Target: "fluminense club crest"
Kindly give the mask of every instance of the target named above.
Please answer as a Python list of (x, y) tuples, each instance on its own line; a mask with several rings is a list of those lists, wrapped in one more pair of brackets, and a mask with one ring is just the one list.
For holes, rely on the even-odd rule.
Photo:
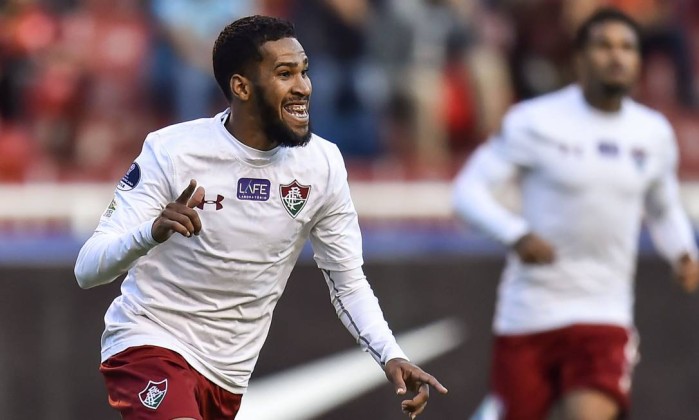
[(634, 161), (638, 170), (643, 170), (647, 159), (647, 155), (645, 150), (640, 148), (634, 148), (631, 152)]
[(149, 381), (145, 388), (139, 393), (139, 398), (143, 405), (146, 407), (154, 410), (157, 409), (164, 399), (167, 392), (167, 379), (163, 379), (162, 381), (157, 382)]
[(308, 199), (310, 193), (311, 187), (307, 185), (301, 185), (296, 179), (288, 185), (280, 185), (280, 196), (282, 203), (289, 214), (293, 218), (295, 218), (305, 205)]

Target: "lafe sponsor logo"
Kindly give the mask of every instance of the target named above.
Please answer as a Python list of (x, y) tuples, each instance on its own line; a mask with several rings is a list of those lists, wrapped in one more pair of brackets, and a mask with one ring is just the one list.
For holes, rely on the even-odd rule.
[(244, 178), (238, 179), (237, 192), (237, 198), (241, 200), (260, 201), (265, 201), (269, 200), (270, 194), (270, 181), (266, 179)]
[(619, 154), (619, 146), (615, 143), (611, 141), (607, 140), (601, 140), (598, 144), (598, 152), (603, 156), (613, 158), (617, 157)]

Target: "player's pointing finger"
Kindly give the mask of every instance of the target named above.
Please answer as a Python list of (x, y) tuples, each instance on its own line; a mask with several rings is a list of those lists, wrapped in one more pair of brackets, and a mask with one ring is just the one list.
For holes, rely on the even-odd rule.
[(195, 179), (191, 179), (189, 184), (177, 199), (175, 200), (177, 203), (186, 205), (194, 192), (196, 188), (197, 184), (197, 183)]
[(447, 394), (448, 393), (448, 389), (441, 384), (436, 378), (430, 375), (426, 382), (434, 388), (439, 392), (443, 394)]
[(204, 201), (205, 195), (205, 190), (203, 187), (199, 186), (194, 192), (189, 199), (187, 203), (188, 208), (193, 208), (199, 205)]

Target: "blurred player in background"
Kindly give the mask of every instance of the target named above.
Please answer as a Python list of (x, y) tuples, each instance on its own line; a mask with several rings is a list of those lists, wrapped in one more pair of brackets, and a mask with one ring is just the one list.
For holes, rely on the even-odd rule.
[[(665, 117), (627, 97), (640, 72), (639, 33), (635, 22), (615, 9), (598, 10), (580, 28), (576, 37), (578, 83), (513, 107), (503, 120), (500, 132), (480, 148), (456, 178), (454, 192), (455, 208), (461, 216), (511, 248), (499, 288), (494, 325), (495, 336), (490, 395), (479, 414), (498, 412), (497, 418), (534, 420), (546, 418), (552, 408), (565, 419), (614, 419), (628, 412), (632, 369), (637, 358), (637, 342), (633, 324), (633, 280), (641, 220), (644, 215), (658, 251), (671, 263), (683, 288), (693, 292), (699, 281), (696, 247), (690, 222), (681, 207), (676, 172), (678, 157), (673, 131)], [(495, 198), (499, 188), (516, 179), (522, 196), (522, 215), (511, 212)]]
[(214, 45), (213, 62), (215, 76), (231, 107), (212, 118), (201, 119), (168, 127), (148, 135), (141, 153), (117, 187), (115, 197), (93, 234), (80, 251), (74, 272), (83, 289), (109, 283), (127, 271), (120, 292), (105, 315), (106, 328), (102, 338), (102, 372), (106, 381), (110, 404), (126, 418), (170, 418), (211, 419), (234, 418), (269, 329), (273, 311), (306, 240), (310, 237), (318, 264), (326, 280), (338, 316), (360, 345), (380, 364), (399, 395), (415, 391), (414, 398), (403, 401), (402, 408), (412, 419), (424, 409), (431, 385), (444, 394), (446, 390), (436, 379), (409, 362), (398, 346), (362, 270), (362, 246), (357, 217), (350, 195), (343, 159), (335, 145), (311, 133), (308, 110), (311, 91), (306, 54), (296, 38), (292, 24), (275, 18), (255, 16), (237, 20), (222, 31)]

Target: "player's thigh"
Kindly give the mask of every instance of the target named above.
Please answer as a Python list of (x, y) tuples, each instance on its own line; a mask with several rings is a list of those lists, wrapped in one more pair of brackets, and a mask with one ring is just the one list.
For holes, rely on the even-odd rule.
[(166, 349), (152, 346), (142, 346), (130, 348), (109, 358), (100, 367), (100, 372), (104, 375), (110, 405), (120, 413), (125, 420), (140, 419), (166, 420), (181, 418), (200, 420), (202, 419), (196, 398), (196, 376), (184, 359), (176, 353)]
[(233, 419), (236, 417), (241, 405), (242, 395), (232, 393), (224, 389), (208, 380), (201, 375), (197, 373), (199, 379), (198, 398), (201, 413), (204, 419)]
[(547, 359), (546, 352), (547, 343), (537, 339), (541, 334), (535, 334), (531, 336), (508, 336), (496, 337), (493, 349), (493, 357), (491, 371), (491, 387), (492, 397), (498, 400), (498, 405), (502, 411), (501, 417), (508, 420), (519, 420), (544, 419), (551, 405), (556, 392), (550, 366), (546, 363)]
[(578, 389), (566, 394), (561, 401), (561, 420), (613, 420), (619, 417), (620, 410), (617, 401), (606, 393), (591, 389)]
[(581, 410), (585, 407), (604, 407), (608, 401), (614, 403), (618, 412), (622, 414), (628, 410), (632, 372), (638, 358), (638, 341), (635, 331), (616, 326), (598, 325), (581, 325), (572, 327), (566, 343), (566, 356), (561, 371), (561, 386), (565, 401), (569, 402), (562, 407), (569, 407), (569, 411), (574, 409)]

